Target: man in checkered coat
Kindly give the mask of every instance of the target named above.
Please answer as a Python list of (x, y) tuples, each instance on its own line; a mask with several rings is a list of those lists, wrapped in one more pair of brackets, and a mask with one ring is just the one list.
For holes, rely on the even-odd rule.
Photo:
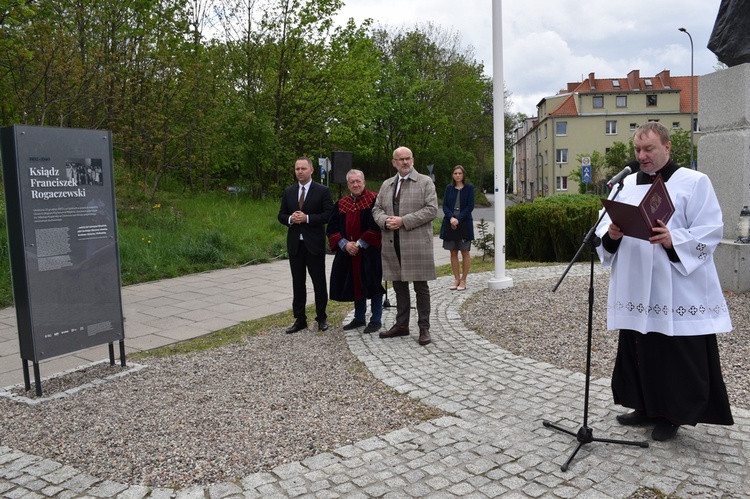
[(414, 159), (411, 150), (405, 147), (399, 147), (394, 151), (392, 163), (398, 174), (383, 183), (372, 211), (375, 222), (382, 229), (382, 255), (383, 277), (386, 281), (392, 281), (397, 303), (396, 324), (388, 330), (380, 333), (380, 338), (390, 338), (410, 335), (409, 327), (411, 303), (408, 282), (412, 281), (416, 296), (419, 333), (419, 345), (431, 344), (430, 325), (430, 291), (427, 281), (436, 279), (434, 258), (432, 221), (437, 217), (438, 204), (435, 186), (430, 177), (421, 174), (414, 169)]

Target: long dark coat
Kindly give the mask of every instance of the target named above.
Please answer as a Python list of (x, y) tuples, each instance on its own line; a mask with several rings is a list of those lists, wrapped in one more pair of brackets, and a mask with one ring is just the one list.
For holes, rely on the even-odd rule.
[[(338, 301), (349, 302), (385, 293), (382, 282), (381, 243), (381, 231), (372, 218), (372, 209), (376, 196), (374, 192), (365, 190), (359, 197), (348, 196), (337, 201), (328, 223), (327, 232), (330, 249), (335, 253), (330, 279), (330, 299)], [(339, 242), (343, 239), (355, 242), (362, 239), (369, 247), (361, 249), (357, 255), (353, 257), (339, 248)]]

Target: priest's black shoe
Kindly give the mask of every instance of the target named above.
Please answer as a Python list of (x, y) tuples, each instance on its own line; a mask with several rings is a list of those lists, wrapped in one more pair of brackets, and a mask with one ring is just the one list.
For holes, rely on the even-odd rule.
[(329, 325), (327, 322), (323, 321), (324, 322), (318, 322), (318, 330), (321, 331), (325, 331), (329, 329)]
[(664, 441), (672, 439), (676, 434), (680, 425), (674, 425), (665, 419), (661, 421), (657, 422), (655, 427), (652, 433), (652, 439), (656, 441)]
[(656, 420), (650, 417), (643, 411), (636, 410), (634, 411), (616, 416), (616, 419), (620, 424), (628, 426), (633, 426), (647, 424), (656, 422)]
[(295, 323), (289, 328), (285, 331), (288, 334), (290, 334), (298, 332), (307, 328), (307, 323), (302, 321), (295, 321)]
[(367, 322), (354, 319), (349, 323), (343, 326), (343, 330), (346, 331), (356, 329), (358, 328), (366, 325), (366, 323)]

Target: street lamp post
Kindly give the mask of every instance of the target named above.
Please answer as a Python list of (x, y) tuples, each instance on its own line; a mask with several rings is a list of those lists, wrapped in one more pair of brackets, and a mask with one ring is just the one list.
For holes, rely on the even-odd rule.
[(691, 35), (684, 27), (680, 27), (678, 30), (688, 35), (690, 41), (691, 53), (691, 75), (690, 82), (691, 86), (690, 95), (690, 148), (690, 167), (693, 169), (697, 169), (694, 163), (694, 127), (695, 129), (694, 120), (694, 69), (693, 71), (694, 63), (694, 55), (693, 40)]

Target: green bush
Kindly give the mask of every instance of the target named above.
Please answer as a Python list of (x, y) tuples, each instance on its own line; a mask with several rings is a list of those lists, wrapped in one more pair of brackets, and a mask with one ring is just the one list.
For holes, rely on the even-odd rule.
[[(600, 197), (593, 195), (573, 194), (539, 198), (530, 203), (523, 203), (506, 209), (506, 248), (507, 258), (511, 259), (547, 262), (559, 262), (568, 261), (574, 257), (588, 231), (597, 220), (601, 207)], [(588, 252), (584, 251), (581, 256), (582, 261), (588, 259)]]

